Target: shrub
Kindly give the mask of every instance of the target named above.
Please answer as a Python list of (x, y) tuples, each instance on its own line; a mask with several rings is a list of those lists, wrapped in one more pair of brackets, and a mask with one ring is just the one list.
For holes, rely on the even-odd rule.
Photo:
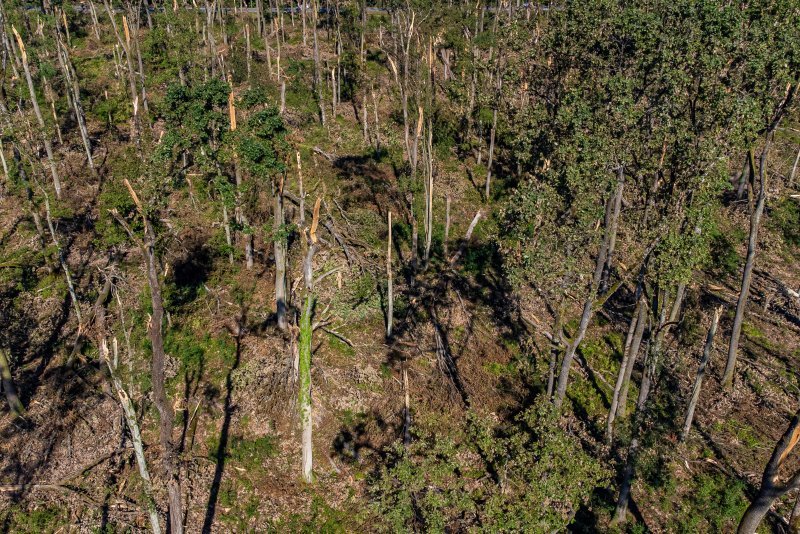
[(588, 499), (595, 487), (607, 480), (608, 472), (582, 448), (577, 439), (558, 427), (558, 419), (549, 404), (544, 403), (527, 409), (508, 425), (495, 425), (472, 413), (463, 430), (452, 436), (443, 436), (434, 425), (419, 423), (415, 430), (415, 441), (405, 449), (397, 443), (389, 452), (387, 464), (371, 482), (370, 490), (383, 528), (390, 531), (418, 530), (428, 532), (462, 531), (473, 528), (490, 531), (549, 531), (565, 529), (580, 505)]

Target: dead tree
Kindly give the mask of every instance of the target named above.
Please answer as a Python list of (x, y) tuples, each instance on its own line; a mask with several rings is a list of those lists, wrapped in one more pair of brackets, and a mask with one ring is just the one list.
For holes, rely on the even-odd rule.
[[(273, 229), (273, 246), (275, 262), (275, 291), (277, 324), (281, 331), (286, 331), (288, 327), (286, 314), (287, 310), (286, 271), (287, 258), (285, 229), (284, 204), (284, 179), (282, 175), (277, 181), (273, 181), (274, 208)], [(299, 164), (299, 151), (298, 153), (298, 166)]]
[(22, 64), (34, 112), (37, 120), (49, 163), (55, 192), (58, 199), (61, 199), (61, 184), (59, 175), (57, 169), (51, 142), (46, 132), (46, 127), (38, 102), (35, 89), (30, 70), (25, 45), (20, 35), (12, 24), (12, 31), (17, 41)]
[(392, 212), (388, 211), (388, 232), (387, 255), (386, 263), (387, 277), (387, 323), (386, 338), (391, 340), (393, 328), (393, 283), (392, 260)]
[(143, 482), (146, 504), (146, 508), (150, 522), (152, 533), (161, 534), (161, 529), (152, 489), (152, 482), (144, 453), (143, 441), (138, 423), (134, 404), (127, 393), (117, 372), (118, 362), (118, 345), (115, 337), (112, 344), (114, 356), (112, 360), (109, 356), (109, 351), (105, 334), (101, 333), (100, 349), (101, 357), (105, 362), (109, 370), (112, 384), (120, 402), (131, 437), (137, 463), (139, 474)]
[(711, 324), (708, 332), (701, 360), (699, 365), (687, 410), (685, 419), (680, 438), (681, 442), (685, 441), (689, 433), (700, 394), (702, 383), (713, 345), (713, 341), (717, 328), (722, 309), (721, 306), (715, 309)]
[[(159, 436), (162, 449), (162, 471), (167, 483), (170, 533), (183, 534), (183, 509), (182, 504), (179, 462), (176, 445), (172, 438), (174, 411), (172, 404), (167, 397), (165, 385), (165, 363), (166, 357), (162, 330), (163, 326), (164, 308), (159, 275), (159, 261), (156, 251), (156, 234), (151, 220), (130, 183), (125, 178), (124, 183), (144, 223), (144, 241), (138, 239), (126, 223), (124, 227), (141, 248), (146, 264), (147, 279), (150, 292), (152, 312), (148, 330), (152, 353), (152, 376), (153, 398), (160, 417)], [(124, 220), (119, 216), (117, 220), (122, 224)]]
[(738, 529), (738, 534), (753, 534), (769, 512), (774, 501), (778, 499), (790, 491), (800, 488), (800, 471), (796, 472), (785, 482), (781, 482), (779, 471), (800, 440), (800, 410), (798, 410), (781, 438), (777, 443), (763, 473), (761, 485), (758, 493), (749, 506), (741, 519)]
[(312, 338), (313, 334), (312, 317), (315, 303), (313, 261), (319, 242), (316, 232), (318, 226), (321, 198), (317, 198), (314, 208), (310, 229), (303, 229), (306, 249), (303, 261), (304, 295), (300, 317), (299, 334), (299, 386), (298, 402), (302, 431), (302, 477), (308, 483), (313, 482), (313, 446), (312, 435), (313, 431), (312, 410), (311, 358), (312, 354)]

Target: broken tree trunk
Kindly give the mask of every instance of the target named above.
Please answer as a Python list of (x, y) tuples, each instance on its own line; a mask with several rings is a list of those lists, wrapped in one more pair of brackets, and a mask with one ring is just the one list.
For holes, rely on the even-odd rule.
[(40, 128), (40, 131), (45, 148), (50, 167), (55, 192), (58, 199), (61, 199), (61, 184), (55, 161), (51, 142), (46, 132), (46, 127), (38, 102), (28, 62), (27, 54), (24, 42), (14, 26), (12, 24), (12, 31), (17, 41), (18, 45), (24, 72), (35, 115)]
[(306, 251), (303, 262), (304, 288), (304, 302), (301, 312), (299, 330), (299, 390), (298, 401), (302, 432), (302, 474), (304, 481), (310, 484), (313, 480), (313, 455), (312, 440), (313, 424), (312, 420), (311, 379), (311, 365), (313, 326), (311, 321), (315, 300), (313, 270), (313, 259), (318, 247), (318, 239), (316, 233), (319, 217), (319, 212), (321, 199), (317, 198), (314, 208), (311, 226), (309, 230), (304, 229), (306, 244)]
[(274, 191), (273, 247), (275, 262), (275, 289), (276, 311), (277, 324), (280, 330), (285, 332), (288, 327), (286, 313), (287, 309), (286, 286), (286, 236), (284, 235), (285, 229), (283, 192), (284, 184), (284, 180), (282, 176), (277, 183), (273, 183)]
[(109, 351), (105, 334), (101, 333), (100, 351), (102, 359), (106, 362), (114, 389), (119, 399), (131, 437), (137, 463), (139, 474), (143, 482), (147, 510), (153, 534), (161, 534), (161, 529), (152, 489), (152, 483), (144, 452), (143, 442), (140, 429), (137, 420), (135, 406), (126, 391), (117, 373), (118, 352), (116, 337), (113, 341), (113, 348), (114, 354), (113, 363), (109, 355)]
[(786, 483), (780, 483), (778, 476), (781, 467), (800, 440), (800, 410), (797, 410), (787, 429), (776, 445), (763, 473), (760, 489), (741, 519), (738, 529), (738, 534), (753, 534), (770, 510), (774, 501), (790, 491), (800, 488), (800, 472), (796, 472)]
[(144, 222), (144, 242), (139, 242), (145, 257), (148, 283), (151, 300), (152, 313), (148, 330), (152, 354), (152, 383), (153, 399), (160, 416), (159, 436), (162, 449), (162, 470), (167, 483), (170, 533), (175, 534), (183, 534), (183, 509), (182, 505), (179, 462), (176, 447), (172, 437), (174, 414), (173, 406), (167, 396), (165, 386), (165, 363), (166, 357), (162, 330), (163, 326), (164, 309), (159, 276), (159, 262), (156, 251), (156, 237), (154, 227), (131, 185), (126, 178), (124, 182)]

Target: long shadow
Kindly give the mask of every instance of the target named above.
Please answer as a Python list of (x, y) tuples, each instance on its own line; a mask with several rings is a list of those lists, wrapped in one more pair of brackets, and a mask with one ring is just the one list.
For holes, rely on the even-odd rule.
[(232, 412), (232, 394), (233, 390), (232, 375), (239, 365), (241, 357), (241, 346), (246, 322), (244, 309), (238, 321), (238, 330), (235, 337), (236, 342), (235, 359), (226, 376), (226, 395), (224, 405), (224, 417), (218, 447), (215, 455), (216, 465), (203, 524), (201, 531), (205, 534), (210, 533), (213, 525), (222, 478), (224, 471), (227, 448), (228, 444)]

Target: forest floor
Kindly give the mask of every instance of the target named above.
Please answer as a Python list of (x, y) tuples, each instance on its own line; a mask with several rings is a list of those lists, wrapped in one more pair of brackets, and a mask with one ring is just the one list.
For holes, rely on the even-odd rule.
[[(513, 299), (490, 237), (496, 231), (498, 203), (483, 203), (475, 161), (444, 154), (438, 164), (436, 213), (443, 213), (446, 193), (453, 207), (449, 251), (441, 239), (444, 221), (438, 221), (431, 263), (417, 277), (397, 276), (394, 335), (390, 344), (385, 339), (385, 222), (388, 206), (405, 206), (392, 155), (366, 147), (355, 107), (345, 103), (326, 129), (307, 122), (303, 109), (289, 108), (290, 144), (301, 150), (308, 195), (326, 194), (325, 211), (341, 233), (358, 237), (350, 252), (329, 241), (319, 255), (320, 272), (341, 266), (341, 276), (331, 275), (320, 285), (317, 305), (330, 322), (314, 333), (313, 373), (314, 485), (301, 483), (297, 387), (289, 341), (276, 327), (272, 259), (269, 244), (256, 241), (257, 263), (251, 271), (218, 255), (206, 215), (192, 209), (191, 199), (173, 199), (168, 218), (177, 243), (164, 261), (176, 274), (172, 294), (179, 296), (166, 333), (170, 393), (179, 423), (187, 524), (190, 532), (301, 531), (370, 531), (369, 479), (377, 474), (392, 444), (402, 440), (404, 421), (403, 368), (407, 370), (413, 421), (434, 421), (444, 436), (473, 412), (503, 420), (544, 389), (549, 348), (545, 337), (513, 314)], [(731, 532), (758, 485), (764, 464), (796, 406), (800, 357), (800, 303), (785, 288), (800, 288), (800, 254), (784, 246), (777, 230), (767, 227), (762, 234), (755, 280), (743, 334), (740, 362), (732, 394), (719, 385), (740, 276), (737, 268), (715, 276), (701, 273), (687, 289), (687, 310), (724, 303), (729, 311), (723, 316), (692, 432), (687, 444), (679, 444), (673, 427), (657, 433), (634, 486), (632, 512), (646, 532)], [(39, 279), (25, 310), (28, 328), (17, 347), (16, 379), (28, 412), (20, 420), (3, 411), (0, 421), (0, 530), (26, 532), (54, 530), (65, 524), (80, 532), (102, 532), (111, 523), (137, 532), (148, 528), (141, 506), (143, 489), (120, 410), (96, 351), (89, 350), (71, 365), (67, 360), (78, 328), (56, 269)], [(575, 364), (564, 425), (609, 466), (619, 468), (618, 451), (607, 450), (602, 437), (626, 325), (613, 302), (597, 318)], [(100, 220), (96, 187), (83, 181), (82, 160), (61, 150), (72, 221), (69, 262), (85, 295), (94, 295), (108, 258), (94, 256), (90, 221)], [(655, 408), (681, 420), (709, 319), (694, 311), (680, 324), (681, 338), (658, 390), (679, 392)], [(147, 318), (130, 315), (116, 336), (124, 365), (131, 365), (131, 396), (148, 388), (145, 336), (130, 329)], [(612, 478), (577, 515), (574, 531), (608, 531), (618, 483)], [(137, 251), (126, 251), (120, 260), (130, 267), (114, 292), (124, 310), (135, 309), (147, 291), (142, 259)], [(21, 247), (36, 235), (26, 219), (26, 207), (0, 197), (1, 234)], [(156, 466), (160, 453), (152, 406), (140, 414), (148, 456)], [(484, 216), (456, 269), (447, 263), (478, 209)], [(298, 247), (290, 258), (289, 283), (296, 298), (300, 281)], [(409, 262), (409, 234), (396, 235), (399, 265)], [(103, 151), (109, 162), (125, 157), (123, 144), (108, 143)], [(740, 210), (731, 206), (731, 226), (746, 226)], [(528, 321), (546, 306), (530, 298)], [(382, 120), (390, 121), (390, 109), (380, 108)], [(522, 344), (524, 334), (530, 334), (536, 343)], [(164, 487), (155, 468), (156, 488)], [(795, 503), (781, 502), (781, 513)]]

